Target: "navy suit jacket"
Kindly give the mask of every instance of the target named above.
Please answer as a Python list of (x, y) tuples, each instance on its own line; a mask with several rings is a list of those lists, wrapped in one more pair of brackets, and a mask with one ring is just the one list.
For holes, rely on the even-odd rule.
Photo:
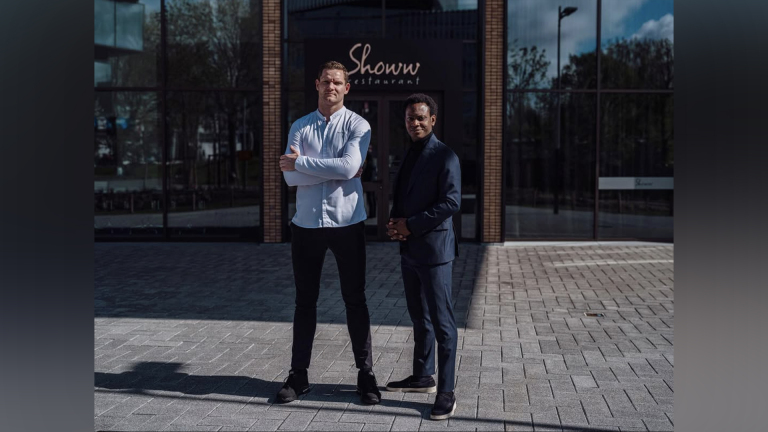
[[(453, 151), (433, 135), (422, 151), (413, 168), (406, 194), (402, 201), (404, 214), (389, 213), (392, 218), (403, 217), (407, 218), (407, 225), (411, 233), (400, 246), (400, 252), (418, 264), (429, 265), (451, 262), (458, 254), (458, 241), (452, 219), (452, 215), (459, 211), (461, 200), (461, 176), (459, 159)], [(400, 173), (399, 168), (393, 184), (395, 200), (399, 199), (397, 186)]]

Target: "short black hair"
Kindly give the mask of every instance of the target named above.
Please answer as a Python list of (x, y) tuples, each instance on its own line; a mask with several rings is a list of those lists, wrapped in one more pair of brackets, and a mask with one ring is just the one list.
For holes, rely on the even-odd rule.
[(425, 94), (421, 93), (416, 93), (409, 96), (405, 101), (403, 107), (403, 111), (406, 111), (409, 106), (414, 104), (423, 103), (428, 106), (430, 115), (437, 115), (438, 109), (436, 102), (429, 96)]

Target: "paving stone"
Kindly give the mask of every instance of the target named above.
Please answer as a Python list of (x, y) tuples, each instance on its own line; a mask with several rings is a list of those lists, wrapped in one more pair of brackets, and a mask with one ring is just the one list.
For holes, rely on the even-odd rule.
[(533, 426), (531, 414), (527, 413), (509, 413), (509, 418), (504, 422), (506, 431), (529, 431), (533, 430)]
[(391, 425), (385, 424), (372, 423), (364, 425), (364, 426), (362, 430), (363, 432), (384, 431), (390, 431)]
[(394, 421), (390, 430), (393, 431), (413, 431), (418, 430), (422, 422), (421, 416), (397, 416)]
[(171, 424), (164, 428), (163, 431), (174, 431), (183, 432), (187, 431), (194, 432), (206, 432), (219, 431), (221, 428), (221, 426), (201, 425), (187, 425)]
[(312, 420), (315, 414), (314, 413), (296, 412), (292, 412), (279, 427), (278, 430), (287, 430), (292, 431), (301, 430), (305, 430), (306, 428)]
[[(366, 425), (363, 423), (325, 422), (312, 421), (308, 426), (306, 430), (311, 431), (361, 431)], [(389, 430), (389, 426), (388, 426), (383, 430)]]
[(236, 417), (220, 417), (208, 416), (201, 420), (197, 425), (228, 426), (232, 426), (241, 428), (242, 430), (246, 430), (255, 423), (255, 419), (250, 418)]
[(258, 419), (247, 431), (277, 431), (279, 427), (285, 420), (265, 419)]

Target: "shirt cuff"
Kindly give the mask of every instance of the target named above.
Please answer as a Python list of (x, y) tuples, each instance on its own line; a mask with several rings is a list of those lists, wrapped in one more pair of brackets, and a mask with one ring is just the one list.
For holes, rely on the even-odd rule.
[(305, 168), (306, 168), (305, 163), (305, 156), (299, 155), (295, 162), (295, 167), (298, 172), (298, 167)]

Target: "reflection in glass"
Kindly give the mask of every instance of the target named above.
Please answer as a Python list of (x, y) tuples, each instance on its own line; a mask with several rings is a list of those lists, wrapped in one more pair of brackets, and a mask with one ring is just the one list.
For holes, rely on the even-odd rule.
[(506, 194), (504, 198), (505, 208), (506, 238), (593, 238), (595, 126), (595, 95), (577, 93), (561, 95), (561, 132), (559, 145), (555, 131), (557, 99), (555, 94), (541, 93), (509, 93), (504, 147)]
[(169, 183), (170, 197), (168, 221), (172, 236), (182, 234), (215, 234), (233, 232), (232, 228), (254, 228), (260, 225), (261, 183), (261, 147), (260, 94), (243, 94), (231, 92), (175, 92), (168, 96), (169, 128)]
[(111, 0), (95, 0), (94, 5), (94, 40), (95, 44), (107, 46), (115, 46), (115, 2)]
[(153, 87), (158, 81), (158, 58), (160, 42), (160, 0), (146, 0), (135, 2), (104, 0), (96, 0), (94, 12), (94, 38), (95, 44), (94, 63), (94, 86)]
[(386, 2), (386, 36), (391, 38), (406, 39), (454, 39), (473, 40), (477, 39), (478, 21), (477, 2), (456, 2), (450, 1), (428, 2), (419, 1), (399, 2)]
[(168, 29), (168, 78), (171, 86), (190, 88), (210, 87), (217, 88), (261, 88), (262, 37), (261, 22), (261, 3), (248, 0), (218, 0), (214, 2), (189, 0), (170, 0), (166, 2)]
[(672, 89), (674, 70), (674, 29), (673, 0), (648, 0), (639, 7), (632, 7), (622, 0), (603, 0), (601, 44), (602, 54), (602, 84), (605, 88), (616, 89)]
[(132, 92), (96, 93), (94, 109), (94, 130), (95, 140), (94, 155), (95, 229), (98, 234), (162, 234), (162, 149), (158, 121), (157, 98), (155, 93)]
[[(596, 88), (596, 74), (594, 68), (596, 45), (596, 36), (597, 2), (593, 0), (570, 0), (566, 2), (558, 0), (508, 0), (508, 33), (507, 46), (508, 76), (507, 89), (535, 89), (556, 87), (558, 41), (560, 46), (560, 61), (562, 75), (568, 67), (583, 78), (579, 81), (567, 82), (563, 80), (561, 88)], [(558, 7), (576, 7), (575, 12), (560, 19)], [(588, 66), (590, 56), (592, 60), (592, 66)], [(558, 23), (561, 27), (558, 39)], [(587, 79), (590, 72), (592, 79)]]
[(462, 182), (461, 223), (461, 237), (465, 239), (476, 239), (476, 220), (477, 208), (479, 204), (477, 182), (478, 175), (477, 168), (477, 92), (463, 92), (463, 141), (460, 148), (455, 145), (454, 149), (459, 148), (457, 152), (461, 165)]
[(115, 41), (117, 47), (127, 49), (138, 51), (143, 51), (143, 33), (144, 11), (145, 8), (143, 4), (137, 3), (115, 2)]
[[(372, 133), (368, 151), (364, 156), (365, 160), (365, 167), (360, 179), (363, 184), (365, 197), (364, 202), (366, 213), (368, 217), (364, 224), (375, 228), (368, 230), (375, 234), (378, 221), (377, 215), (378, 205), (378, 190), (374, 187), (378, 185), (371, 183), (380, 181), (378, 170), (378, 162), (380, 146), (378, 133)], [(348, 109), (356, 113), (366, 119), (370, 125), (372, 131), (379, 132), (379, 103), (375, 100), (346, 100), (344, 105)]]
[[(389, 173), (389, 177), (393, 183), (395, 176), (407, 153), (411, 139), (407, 132), (405, 125), (405, 109), (402, 102), (405, 98), (398, 100), (389, 101), (389, 130), (388, 134), (389, 140), (389, 159), (388, 163)], [(440, 130), (442, 125), (439, 117), (433, 130), (436, 135), (441, 138)], [(439, 115), (440, 100), (435, 95), (430, 94), (435, 100), (438, 105), (438, 113)], [(390, 190), (390, 199), (392, 198), (391, 194), (393, 190)]]
[(303, 91), (305, 86), (304, 77), (304, 43), (287, 43), (287, 56), (286, 69), (288, 78), (287, 81), (289, 91)]
[(662, 179), (673, 179), (674, 164), (673, 153), (674, 148), (673, 95), (658, 95), (607, 94), (602, 96), (603, 119), (601, 123), (600, 178), (645, 178), (638, 187), (650, 187), (642, 185), (655, 180), (656, 186), (664, 189), (637, 190), (633, 189), (609, 189), (600, 191), (599, 238), (626, 238), (671, 239), (673, 235), (673, 192)]
[(466, 89), (467, 88), (473, 89), (477, 88), (479, 70), (478, 65), (478, 44), (475, 42), (467, 42), (462, 45), (463, 54), (462, 57), (462, 87)]
[(382, 3), (377, 1), (359, 0), (335, 1), (297, 0), (288, 2), (288, 39), (293, 42), (301, 42), (309, 38), (351, 38), (382, 37)]

